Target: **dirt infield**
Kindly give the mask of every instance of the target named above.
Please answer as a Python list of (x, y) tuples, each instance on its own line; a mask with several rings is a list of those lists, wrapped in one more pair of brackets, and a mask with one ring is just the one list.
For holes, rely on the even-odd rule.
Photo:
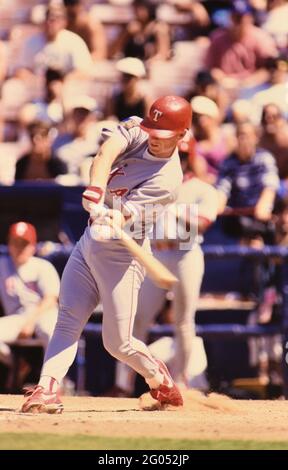
[(25, 432), (72, 434), (125, 437), (147, 437), (187, 439), (217, 439), (288, 441), (287, 412), (287, 403), (283, 401), (234, 401), (218, 395), (212, 395), (207, 398), (196, 392), (191, 391), (184, 394), (185, 404), (182, 409), (155, 410), (155, 402), (146, 394), (140, 400), (134, 399), (79, 397), (64, 397), (65, 412), (61, 415), (42, 415), (22, 414), (17, 411), (22, 402), (22, 396), (0, 395), (0, 429), (2, 433)]

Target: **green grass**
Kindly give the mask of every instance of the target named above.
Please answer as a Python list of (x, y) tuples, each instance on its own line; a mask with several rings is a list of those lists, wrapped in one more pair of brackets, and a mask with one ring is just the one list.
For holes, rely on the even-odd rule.
[(77, 435), (55, 435), (51, 434), (21, 433), (0, 433), (0, 450), (85, 450), (129, 450), (133, 449), (138, 450), (235, 450), (288, 450), (288, 442), (267, 442), (247, 441), (225, 440), (188, 440), (141, 438), (113, 438), (93, 436)]

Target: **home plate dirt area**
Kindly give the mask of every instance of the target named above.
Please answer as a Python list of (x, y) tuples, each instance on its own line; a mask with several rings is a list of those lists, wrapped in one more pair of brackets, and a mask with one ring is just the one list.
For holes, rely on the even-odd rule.
[(283, 401), (236, 401), (220, 395), (212, 394), (207, 397), (196, 391), (187, 391), (184, 395), (185, 402), (183, 408), (168, 408), (159, 410), (154, 400), (147, 393), (138, 399), (133, 399), (90, 397), (63, 397), (64, 411), (62, 415), (32, 414), (22, 414), (18, 410), (22, 402), (22, 395), (0, 395), (0, 433), (47, 433), (71, 435), (76, 434), (113, 437), (151, 437), (177, 439), (247, 440), (268, 441), (288, 441), (287, 410), (287, 403)]

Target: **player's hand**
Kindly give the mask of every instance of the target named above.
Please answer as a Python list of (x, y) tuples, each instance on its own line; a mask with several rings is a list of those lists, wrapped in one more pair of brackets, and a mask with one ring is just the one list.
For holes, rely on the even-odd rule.
[(254, 214), (255, 218), (261, 221), (266, 222), (270, 220), (271, 218), (271, 207), (263, 204), (256, 204)]
[(122, 227), (125, 223), (125, 218), (121, 211), (102, 207), (102, 213), (100, 210), (96, 213), (91, 212), (91, 217), (90, 219), (92, 223), (90, 230), (91, 237), (95, 240), (100, 241), (107, 241), (111, 239), (118, 239), (117, 234), (114, 227)]
[(92, 239), (98, 241), (103, 242), (107, 242), (113, 238), (113, 233), (112, 229), (109, 225), (99, 224), (95, 221), (90, 227), (90, 234)]
[(91, 208), (90, 213), (90, 234), (93, 239), (99, 241), (107, 241), (112, 238), (111, 230), (112, 230), (108, 222), (107, 216), (108, 218), (109, 209), (101, 205), (94, 204)]
[(90, 220), (93, 224), (95, 222), (99, 225), (111, 225), (109, 226), (116, 224), (121, 227), (125, 224), (125, 218), (121, 211), (114, 209), (109, 209), (108, 207), (102, 206), (94, 206), (91, 211), (90, 214)]
[(121, 211), (114, 209), (107, 209), (107, 213), (105, 215), (103, 220), (103, 218), (99, 219), (104, 221), (103, 222), (104, 224), (108, 222), (109, 224), (113, 226), (115, 224), (120, 227), (123, 227), (125, 223), (125, 218)]
[(99, 207), (103, 204), (104, 192), (102, 188), (94, 186), (88, 186), (82, 195), (82, 204), (84, 209), (90, 213), (94, 210), (95, 211), (97, 211), (97, 206), (100, 206)]
[(107, 207), (100, 204), (101, 205), (97, 205), (95, 204), (91, 207), (90, 212), (90, 222), (92, 222), (92, 223), (97, 219), (98, 222), (100, 223), (104, 223), (104, 219), (108, 216), (109, 212), (110, 209)]

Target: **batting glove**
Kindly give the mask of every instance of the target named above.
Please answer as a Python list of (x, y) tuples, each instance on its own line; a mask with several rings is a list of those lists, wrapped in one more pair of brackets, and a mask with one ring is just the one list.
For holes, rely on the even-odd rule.
[(97, 223), (104, 223), (105, 217), (108, 217), (110, 209), (100, 204), (101, 205), (97, 205), (92, 203), (93, 204), (90, 209), (90, 218), (93, 223), (97, 218)]
[(97, 207), (102, 207), (98, 205), (103, 203), (103, 198), (104, 192), (102, 188), (94, 186), (88, 186), (82, 195), (82, 204), (85, 210), (89, 212), (90, 213), (93, 211), (97, 211)]
[(97, 241), (106, 242), (112, 239), (113, 237), (113, 232), (112, 228), (108, 225), (98, 224), (96, 220), (90, 227), (90, 234), (92, 239)]
[(116, 225), (121, 227), (125, 224), (125, 219), (121, 211), (112, 209), (105, 208), (100, 206), (100, 207), (96, 214), (95, 212), (91, 212), (91, 219), (92, 223), (90, 227), (90, 232), (92, 239), (99, 241), (106, 241), (117, 238), (117, 233), (115, 233), (113, 228), (115, 224)]
[(121, 227), (125, 224), (125, 219), (123, 215), (120, 210), (106, 208), (105, 206), (95, 206), (97, 207), (93, 207), (90, 213), (90, 219), (92, 223), (96, 222), (99, 225), (111, 225), (115, 224)]

